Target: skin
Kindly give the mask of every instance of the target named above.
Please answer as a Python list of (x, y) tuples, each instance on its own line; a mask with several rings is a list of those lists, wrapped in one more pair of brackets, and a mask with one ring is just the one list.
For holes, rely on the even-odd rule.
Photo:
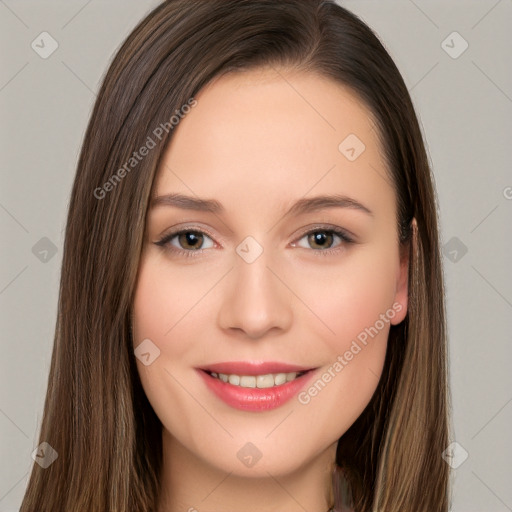
[[(396, 221), (396, 198), (369, 111), (348, 88), (320, 75), (282, 69), (265, 68), (217, 78), (196, 96), (198, 103), (180, 122), (167, 149), (154, 185), (154, 195), (177, 193), (220, 201), (226, 211), (214, 214), (159, 204), (148, 212), (146, 235), (133, 306), (134, 347), (148, 337), (161, 353), (148, 367), (136, 360), (144, 391), (163, 425), (163, 459), (161, 511), (297, 511), (325, 512), (331, 504), (331, 472), (338, 440), (364, 410), (376, 388), (383, 366), (390, 325), (400, 323), (406, 315), (408, 258), (399, 248)], [(295, 397), (279, 408), (263, 412), (240, 411), (225, 404), (208, 389), (194, 368), (225, 361), (282, 361), (316, 368), (320, 378), (365, 328), (372, 326), (391, 307), (401, 310), (305, 405)], [(298, 215), (284, 215), (299, 198), (334, 193), (345, 195), (365, 205), (373, 214), (352, 208), (330, 208)], [(262, 255), (249, 264), (234, 250), (249, 235), (263, 247)], [(367, 148), (352, 162), (337, 147), (350, 134), (356, 134)], [(181, 229), (208, 231), (194, 243), (177, 236), (165, 248), (154, 244), (168, 233)], [(236, 454), (249, 441), (263, 454), (253, 467), (243, 465)], [(341, 228), (351, 232), (355, 243), (346, 243), (327, 229)], [(327, 236), (317, 244), (307, 233), (314, 230)], [(187, 257), (171, 250), (193, 252), (195, 246), (205, 250)]]

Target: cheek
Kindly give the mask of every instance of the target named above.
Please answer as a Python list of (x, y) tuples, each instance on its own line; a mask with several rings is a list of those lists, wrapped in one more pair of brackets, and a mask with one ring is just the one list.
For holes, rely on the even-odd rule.
[[(294, 269), (295, 290), (313, 314), (302, 315), (311, 326), (316, 325), (315, 331), (335, 353), (342, 353), (350, 347), (352, 341), (358, 337), (363, 338), (366, 331), (377, 323), (378, 329), (386, 340), (390, 325), (388, 312), (392, 310), (396, 289), (396, 271), (397, 261), (393, 250), (385, 251), (382, 247), (378, 248), (368, 247), (341, 258), (336, 264), (310, 266), (306, 269)], [(306, 275), (308, 279), (296, 279), (301, 275)], [(381, 315), (385, 316), (382, 326)], [(377, 350), (380, 356), (382, 350)]]
[(218, 278), (208, 268), (201, 272), (194, 271), (193, 276), (191, 272), (172, 270), (169, 264), (163, 258), (151, 255), (141, 261), (138, 280), (134, 298), (133, 315), (134, 319), (133, 323), (134, 341), (135, 346), (146, 338), (151, 339), (158, 347), (163, 355), (170, 355), (169, 362), (179, 360), (183, 363), (190, 348), (190, 341), (196, 336), (190, 330), (196, 324), (198, 331), (205, 321), (199, 323), (192, 321), (194, 316), (201, 308), (196, 307)]
[[(199, 413), (197, 406), (184, 389), (183, 385), (191, 375), (186, 370), (195, 363), (192, 359), (194, 340), (199, 340), (200, 332), (204, 323), (193, 317), (202, 308), (194, 307), (212, 285), (212, 275), (196, 275), (192, 281), (189, 273), (171, 270), (169, 263), (154, 253), (141, 259), (133, 306), (133, 343), (135, 349), (144, 339), (150, 339), (160, 352), (158, 357), (148, 367), (137, 359), (136, 363), (142, 385), (148, 400), (164, 425), (172, 432), (181, 432), (181, 436), (186, 436), (186, 432), (193, 430), (193, 425)], [(174, 411), (181, 411), (178, 415)]]
[(360, 252), (353, 258), (347, 258), (343, 264), (333, 265), (328, 272), (325, 268), (310, 269), (305, 275), (309, 275), (306, 283), (297, 281), (297, 292), (315, 315), (305, 313), (299, 322), (316, 340), (319, 354), (327, 355), (319, 360), (323, 365), (318, 376), (299, 398), (299, 402), (306, 406), (308, 417), (324, 420), (326, 424), (336, 425), (336, 435), (342, 435), (359, 416), (370, 400), (378, 384), (385, 359), (391, 319), (396, 315), (393, 308), (396, 283), (394, 251), (389, 251), (387, 256), (384, 250), (369, 250)]
[[(207, 331), (212, 328), (214, 313), (209, 299), (214, 291), (215, 286), (226, 270), (205, 265), (197, 265), (194, 269), (173, 267), (162, 255), (149, 251), (149, 255), (142, 257), (133, 305), (133, 343), (135, 349), (144, 339), (150, 339), (159, 351), (159, 357), (147, 366), (137, 359), (136, 363), (142, 385), (148, 400), (164, 425), (172, 432), (181, 432), (183, 436), (194, 430), (194, 422), (203, 412), (182, 386), (195, 375), (191, 368), (196, 365), (204, 348), (205, 341), (208, 337)], [(178, 416), (173, 411), (181, 411)]]

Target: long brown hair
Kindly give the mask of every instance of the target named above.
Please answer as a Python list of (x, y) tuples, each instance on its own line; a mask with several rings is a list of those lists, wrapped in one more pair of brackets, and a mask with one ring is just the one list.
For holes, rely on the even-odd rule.
[[(86, 511), (91, 512), (155, 512), (159, 495), (159, 478), (162, 460), (161, 423), (146, 398), (137, 373), (130, 331), (131, 311), (150, 195), (159, 160), (174, 131), (170, 119), (216, 76), (266, 66), (290, 68), (324, 75), (350, 88), (368, 106), (374, 117), (397, 197), (397, 222), (402, 246), (410, 249), (408, 314), (402, 323), (391, 328), (383, 374), (372, 400), (352, 427), (339, 439), (336, 463), (350, 487), (355, 512), (446, 512), (448, 508), (448, 467), (441, 456), (448, 443), (448, 415), (444, 294), (433, 181), (418, 121), (406, 86), (393, 61), (372, 31), (357, 17), (330, 0), (171, 0), (163, 2), (138, 24), (119, 49), (102, 83), (83, 142), (71, 198), (66, 229), (55, 337), (39, 442), (47, 442), (59, 456), (46, 470), (34, 463), (20, 512)], [(142, 158), (132, 161), (133, 153), (149, 143), (148, 136), (156, 145)]]

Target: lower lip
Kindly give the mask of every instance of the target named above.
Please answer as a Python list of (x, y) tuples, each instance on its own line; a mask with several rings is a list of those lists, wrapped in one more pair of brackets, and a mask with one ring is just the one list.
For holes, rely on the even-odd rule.
[(210, 390), (227, 404), (232, 407), (240, 410), (251, 411), (263, 411), (278, 408), (288, 401), (302, 389), (311, 380), (313, 373), (312, 369), (294, 380), (281, 385), (268, 388), (248, 388), (232, 385), (210, 375), (202, 370), (197, 370)]

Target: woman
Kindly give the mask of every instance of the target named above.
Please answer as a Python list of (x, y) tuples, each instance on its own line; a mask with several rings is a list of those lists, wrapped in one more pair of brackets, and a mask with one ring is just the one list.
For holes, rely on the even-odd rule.
[(448, 468), (441, 455), (448, 444), (444, 300), (434, 191), (425, 148), (410, 97), (396, 66), (371, 30), (355, 16), (329, 0), (169, 0), (158, 6), (134, 29), (116, 55), (101, 86), (82, 148), (68, 214), (55, 341), (40, 439), (51, 458), (34, 466), (20, 511), (236, 511), (448, 511)]

